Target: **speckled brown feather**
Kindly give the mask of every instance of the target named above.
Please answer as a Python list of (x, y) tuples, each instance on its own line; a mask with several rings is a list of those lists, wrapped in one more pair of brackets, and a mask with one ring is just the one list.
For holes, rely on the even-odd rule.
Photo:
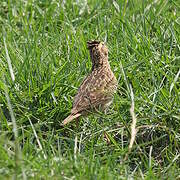
[(77, 94), (74, 99), (73, 106), (70, 116), (69, 116), (63, 121), (63, 125), (67, 124), (68, 123), (74, 119), (82, 115), (88, 114), (90, 112), (98, 110), (104, 110), (109, 103), (113, 100), (113, 95), (116, 91), (117, 87), (117, 82), (116, 78), (111, 70), (108, 60), (108, 50), (106, 46), (102, 43), (98, 41), (88, 41), (87, 44), (89, 51), (90, 49), (90, 53), (92, 64), (92, 70), (90, 74), (85, 78), (78, 90)]

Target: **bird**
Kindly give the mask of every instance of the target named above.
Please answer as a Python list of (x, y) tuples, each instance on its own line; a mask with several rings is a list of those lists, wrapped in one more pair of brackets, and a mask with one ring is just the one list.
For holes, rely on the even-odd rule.
[(77, 93), (74, 98), (73, 106), (71, 112), (69, 116), (63, 120), (62, 125), (64, 126), (74, 120), (75, 119), (77, 124), (79, 120), (79, 117), (83, 116), (87, 116), (89, 114), (93, 112), (104, 111), (109, 107), (113, 100), (113, 97), (117, 90), (118, 82), (112, 70), (111, 69), (108, 59), (108, 48), (105, 43), (98, 40), (90, 40), (92, 41), (87, 41), (87, 49), (89, 50), (91, 62), (92, 62), (92, 67), (90, 72), (87, 76), (83, 81), (80, 86)]

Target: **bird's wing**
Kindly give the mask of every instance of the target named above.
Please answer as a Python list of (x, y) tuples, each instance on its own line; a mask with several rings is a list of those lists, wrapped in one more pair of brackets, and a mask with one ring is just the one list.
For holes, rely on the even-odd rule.
[(93, 108), (97, 108), (101, 105), (105, 104), (110, 101), (111, 101), (113, 93), (110, 92), (113, 90), (111, 86), (114, 86), (113, 81), (117, 80), (113, 78), (115, 78), (113, 75), (112, 79), (109, 78), (106, 73), (104, 73), (100, 72), (96, 74), (96, 72), (91, 74), (82, 82), (77, 94), (74, 99), (73, 108), (71, 112), (73, 114), (75, 114), (85, 110), (86, 111), (87, 111)]

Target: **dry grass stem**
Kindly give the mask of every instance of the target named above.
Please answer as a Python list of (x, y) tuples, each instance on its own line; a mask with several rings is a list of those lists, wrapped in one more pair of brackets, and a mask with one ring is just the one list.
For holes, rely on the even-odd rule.
[(132, 101), (131, 105), (130, 112), (132, 118), (131, 131), (131, 137), (129, 147), (129, 152), (130, 152), (133, 146), (135, 139), (137, 130), (136, 129), (136, 120), (137, 122), (136, 116), (134, 111), (135, 107), (134, 109), (135, 105), (134, 100), (134, 96), (133, 91), (131, 86), (130, 84), (130, 89), (131, 95), (130, 93), (131, 97), (131, 103)]

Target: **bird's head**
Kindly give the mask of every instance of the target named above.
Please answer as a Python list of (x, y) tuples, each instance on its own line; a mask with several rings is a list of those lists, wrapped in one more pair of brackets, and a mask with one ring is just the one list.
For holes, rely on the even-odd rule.
[(90, 56), (92, 61), (93, 66), (97, 66), (105, 64), (106, 61), (107, 63), (108, 59), (108, 49), (106, 45), (105, 44), (105, 43), (99, 41), (93, 40), (94, 41), (89, 41), (87, 42), (87, 46), (90, 52)]

